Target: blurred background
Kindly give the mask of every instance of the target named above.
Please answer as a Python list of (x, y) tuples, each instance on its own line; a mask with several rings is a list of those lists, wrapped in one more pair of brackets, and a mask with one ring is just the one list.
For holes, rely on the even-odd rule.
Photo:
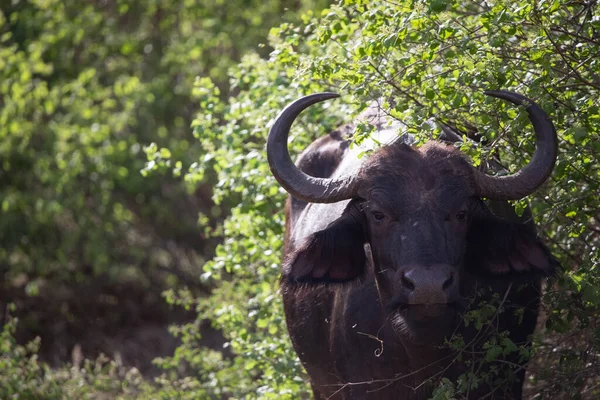
[[(320, 10), (328, 3), (320, 0), (194, 1), (0, 1), (0, 320), (7, 324), (9, 302), (19, 320), (14, 337), (21, 344), (40, 336), (39, 359), (55, 367), (105, 354), (127, 366), (137, 367), (146, 377), (157, 374), (152, 358), (173, 354), (177, 341), (166, 329), (171, 324), (195, 319), (195, 312), (167, 305), (161, 294), (168, 288), (186, 287), (197, 297), (210, 293), (210, 284), (199, 281), (203, 263), (212, 257), (218, 240), (204, 235), (205, 228), (216, 225), (227, 211), (212, 201), (211, 183), (186, 185), (181, 175), (203, 152), (190, 127), (199, 106), (192, 92), (197, 76), (209, 77), (220, 90), (220, 100), (230, 96), (228, 68), (238, 63), (248, 51), (265, 58), (273, 49), (265, 43), (271, 26), (297, 21), (302, 13)], [(172, 166), (178, 172), (142, 173), (148, 161), (144, 147), (177, 160)], [(206, 345), (222, 348), (223, 337), (207, 325)], [(208, 217), (198, 224), (199, 212)]]

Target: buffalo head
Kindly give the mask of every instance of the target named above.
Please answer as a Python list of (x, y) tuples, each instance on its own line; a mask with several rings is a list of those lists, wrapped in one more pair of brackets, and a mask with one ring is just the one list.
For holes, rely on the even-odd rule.
[(362, 278), (369, 269), (375, 275), (381, 303), (398, 332), (413, 337), (423, 337), (448, 332), (455, 324), (458, 313), (477, 279), (536, 279), (553, 271), (555, 261), (530, 227), (495, 217), (483, 203), (482, 198), (501, 200), (519, 199), (532, 193), (549, 177), (555, 163), (557, 152), (557, 136), (553, 125), (543, 110), (532, 101), (518, 94), (500, 91), (485, 93), (526, 107), (536, 134), (536, 151), (528, 165), (513, 175), (490, 176), (474, 168), (454, 146), (433, 142), (416, 149), (398, 141), (381, 148), (361, 162), (354, 160), (354, 168), (340, 166), (330, 178), (319, 178), (307, 175), (292, 163), (287, 148), (288, 133), (293, 122), (300, 112), (312, 104), (338, 96), (329, 92), (307, 96), (292, 103), (279, 115), (269, 134), (267, 150), (270, 167), (276, 179), (292, 196), (310, 203), (334, 203), (344, 201), (342, 214), (324, 229), (312, 233), (293, 246), (285, 261), (283, 278), (292, 284), (300, 282), (334, 284)]

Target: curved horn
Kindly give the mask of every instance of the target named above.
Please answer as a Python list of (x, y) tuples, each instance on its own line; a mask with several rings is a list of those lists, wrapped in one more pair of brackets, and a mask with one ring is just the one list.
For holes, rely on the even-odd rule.
[(556, 131), (547, 114), (533, 101), (521, 95), (505, 91), (486, 91), (485, 94), (506, 100), (517, 105), (525, 105), (534, 128), (536, 139), (536, 149), (532, 158), (526, 166), (514, 174), (506, 176), (494, 177), (475, 170), (475, 180), (478, 196), (499, 200), (518, 200), (532, 193), (545, 182), (551, 173), (556, 162), (558, 142)]
[(317, 203), (331, 203), (351, 198), (356, 194), (358, 183), (355, 177), (329, 178), (318, 178), (307, 175), (295, 166), (290, 157), (287, 145), (288, 137), (291, 126), (298, 115), (310, 105), (340, 96), (338, 94), (325, 92), (309, 95), (296, 100), (287, 106), (277, 118), (269, 133), (267, 144), (267, 156), (270, 168), (275, 178), (292, 196), (305, 201)]

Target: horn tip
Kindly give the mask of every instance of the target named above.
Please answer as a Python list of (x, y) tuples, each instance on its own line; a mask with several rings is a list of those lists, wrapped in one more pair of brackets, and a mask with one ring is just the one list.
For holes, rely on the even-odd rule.
[(340, 96), (340, 94), (333, 92), (323, 92), (319, 94), (325, 98), (329, 99), (334, 98), (339, 98)]
[(484, 90), (484, 94), (489, 96), (506, 100), (514, 104), (519, 105), (523, 104), (525, 102), (532, 102), (531, 100), (524, 96), (513, 92), (501, 90)]

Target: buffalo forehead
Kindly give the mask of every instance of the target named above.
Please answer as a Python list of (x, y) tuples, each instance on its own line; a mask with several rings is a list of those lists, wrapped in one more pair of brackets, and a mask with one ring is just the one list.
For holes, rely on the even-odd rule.
[(419, 177), (402, 175), (375, 177), (368, 191), (369, 206), (376, 205), (394, 213), (404, 213), (427, 209), (437, 210), (441, 212), (450, 212), (460, 207), (471, 195), (468, 183), (462, 175), (437, 174), (424, 170)]
[(418, 149), (413, 148), (404, 144), (399, 143), (386, 147), (372, 156), (363, 169), (363, 178), (368, 184), (367, 192), (372, 196), (371, 200), (382, 202), (382, 206), (404, 209), (428, 207), (454, 208), (474, 193), (471, 168), (460, 152), (455, 148), (436, 143), (428, 144)]

